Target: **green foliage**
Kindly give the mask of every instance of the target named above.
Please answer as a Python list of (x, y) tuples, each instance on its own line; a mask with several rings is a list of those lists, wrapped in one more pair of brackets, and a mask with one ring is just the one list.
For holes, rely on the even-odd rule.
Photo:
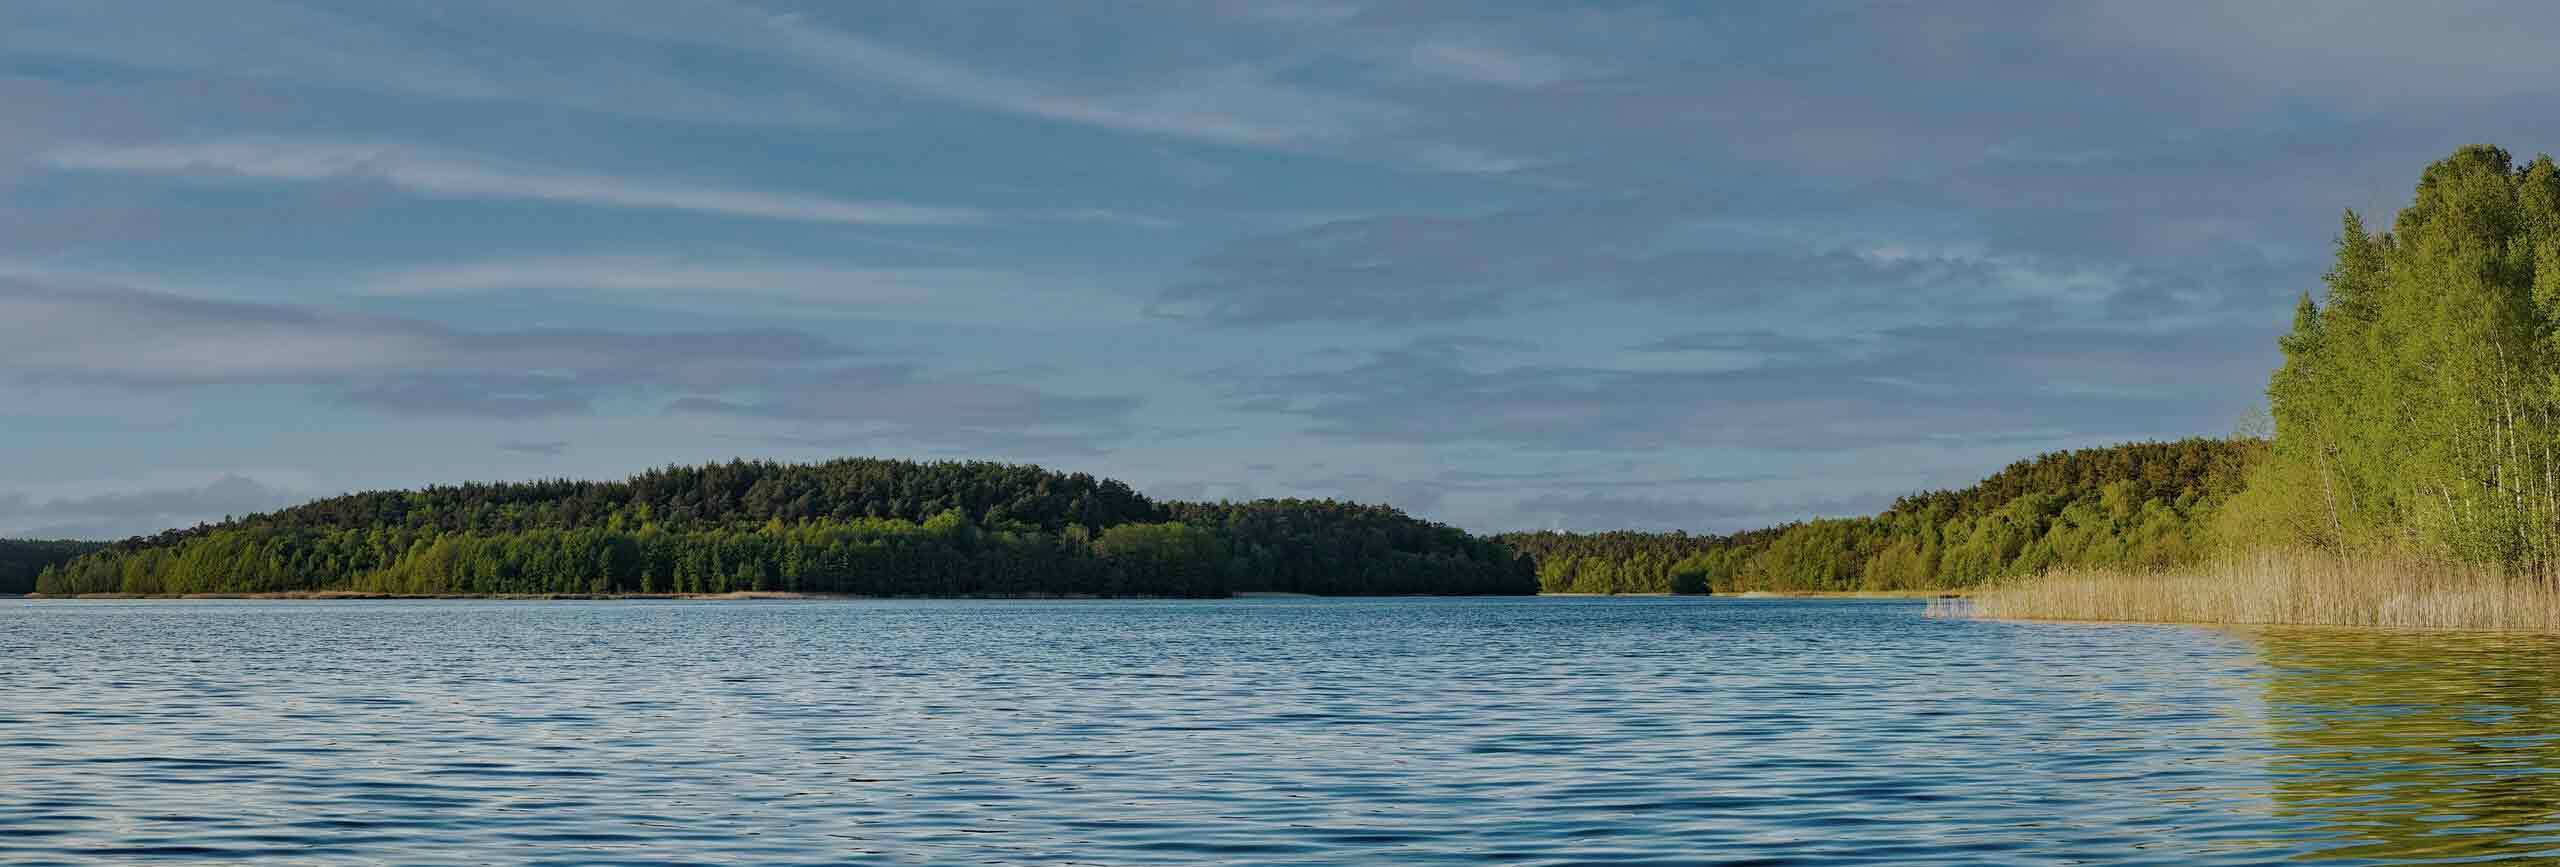
[(1139, 587), (1155, 595), (1226, 595), (1227, 548), (1217, 533), (1178, 522), (1144, 524), (1124, 524), (1108, 528), (1094, 544), (1094, 551), (1113, 565), (1111, 591), (1125, 593)]
[(0, 539), (0, 594), (22, 594), (34, 591), (39, 574), (46, 569), (103, 547), (103, 543), (65, 540), (22, 540)]
[(1674, 564), (1670, 572), (1668, 589), (1671, 593), (1685, 595), (1701, 595), (1711, 593), (1713, 571), (1705, 554), (1695, 554)]
[(1675, 532), (1658, 534), (1627, 531), (1579, 533), (1542, 531), (1504, 534), (1495, 539), (1534, 562), (1534, 577), (1542, 593), (1661, 593), (1674, 591), (1674, 572), (1685, 562), (1693, 572), (1704, 567), (1692, 559), (1733, 545), (1736, 538)]
[(2276, 431), (2273, 457), (2218, 523), (2226, 543), (2273, 542), (2347, 548), (2380, 546), (2539, 570), (2560, 559), (2560, 451), (2553, 448), (2560, 433), (2560, 169), (2546, 156), (2519, 168), (2501, 148), (2471, 145), (2428, 167), (2389, 233), (2370, 234), (2352, 211), (2344, 219), (2323, 306), (2303, 297), (2268, 389)]
[(1281, 590), (1325, 594), (1534, 592), (1526, 563), (1498, 544), (1383, 507), (1301, 500), (1157, 505), (1118, 482), (1012, 465), (851, 460), (801, 466), (746, 462), (653, 471), (619, 483), (552, 481), (359, 494), (125, 542), (56, 565), (35, 578), (38, 592), (175, 594), (342, 590), (418, 594), (829, 592), (884, 596), (1045, 595), (1221, 596), (1233, 590)]
[[(1074, 524), (1095, 532), (1118, 523), (1160, 520), (1161, 508), (1123, 483), (1082, 474), (1062, 474), (1032, 466), (982, 462), (917, 462), (861, 458), (806, 464), (747, 461), (661, 468), (617, 482), (558, 480), (493, 484), (479, 483), (351, 494), (227, 522), (223, 525), (310, 529), (389, 528), (490, 534), (533, 529), (655, 525), (672, 530), (880, 518), (922, 523), (950, 509), (983, 527), (1031, 526), (1054, 533)], [(207, 528), (164, 533), (143, 541), (163, 545)]]
[(1547, 592), (1617, 593), (1953, 589), (2065, 565), (2172, 565), (2204, 557), (2216, 508), (2239, 492), (2267, 447), (2257, 440), (2190, 439), (2047, 454), (2013, 464), (1971, 488), (1906, 496), (1877, 517), (1818, 520), (1727, 536), (1617, 532), (1593, 534), (1543, 532), (1507, 534), (1497, 539), (1534, 558), (1540, 587)]
[(1170, 517), (1190, 525), (1217, 530), (1230, 544), (1234, 571), (1251, 589), (1324, 595), (1530, 594), (1538, 591), (1532, 564), (1502, 544), (1440, 524), (1416, 520), (1393, 508), (1334, 501), (1289, 499), (1217, 504), (1169, 504)]

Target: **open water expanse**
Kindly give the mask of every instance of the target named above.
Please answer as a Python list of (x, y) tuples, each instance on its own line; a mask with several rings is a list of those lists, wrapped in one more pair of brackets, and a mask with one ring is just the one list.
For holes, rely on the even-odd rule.
[(557, 863), (1250, 863), (2255, 864), (2560, 858), (2560, 659), (2549, 639), (1941, 621), (1904, 602), (1548, 598), (1450, 600), (595, 602), (112, 602), (0, 600), (0, 862)]

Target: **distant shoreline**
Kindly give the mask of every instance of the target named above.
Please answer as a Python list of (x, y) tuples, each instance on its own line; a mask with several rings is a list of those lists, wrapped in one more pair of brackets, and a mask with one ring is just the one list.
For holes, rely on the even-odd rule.
[[(1312, 594), (1269, 591), (1236, 592), (1227, 597), (1120, 596), (1073, 594), (965, 595), (945, 596), (874, 596), (853, 594), (750, 591), (714, 594), (610, 594), (568, 593), (536, 594), (401, 594), (352, 591), (292, 591), (260, 593), (130, 594), (104, 593), (63, 595), (31, 594), (0, 594), (0, 598), (16, 598), (49, 601), (367, 601), (479, 600), (502, 601), (740, 601), (949, 599), (996, 600), (1297, 599), (1344, 598), (1449, 598), (1437, 596), (1357, 596), (1329, 597)], [(1917, 599), (1965, 597), (1972, 595), (1970, 590), (1911, 590), (1903, 591), (1825, 591), (1789, 592), (1755, 591), (1732, 594), (1699, 595), (1695, 598), (1750, 599)], [(1676, 594), (1655, 593), (1600, 594), (1548, 593), (1537, 596), (1553, 598), (1671, 597)]]
[(1926, 599), (1971, 597), (1975, 591), (1969, 589), (1930, 589), (1863, 591), (1753, 591), (1731, 594), (1718, 594), (1726, 598), (1757, 599), (1783, 598), (1788, 599), (1814, 598), (1881, 599)]
[(1916, 589), (1912, 590), (1867, 591), (1751, 591), (1709, 594), (1637, 593), (1604, 594), (1600, 593), (1539, 593), (1539, 597), (1582, 598), (1641, 598), (1652, 597), (1667, 598), (1678, 597), (1726, 599), (1928, 599), (1972, 596), (1972, 589)]
[(549, 601), (763, 601), (897, 599), (1131, 599), (1220, 598), (1202, 597), (1064, 595), (1054, 594), (985, 595), (921, 597), (765, 591), (748, 591), (713, 594), (538, 593), (534, 594), (401, 594), (354, 591), (291, 591), (287, 592), (159, 594), (102, 593), (63, 595), (24, 594), (18, 598), (61, 601), (171, 601), (198, 600), (295, 601), (397, 601), (444, 600)]
[(1271, 591), (1236, 592), (1226, 597), (1203, 597), (1144, 595), (1110, 596), (1090, 594), (971, 594), (940, 596), (882, 596), (855, 594), (775, 591), (747, 591), (711, 594), (583, 593), (490, 594), (402, 594), (359, 591), (284, 591), (257, 593), (216, 593), (154, 594), (102, 593), (57, 595), (40, 594), (0, 594), (0, 598), (18, 598), (53, 601), (196, 601), (219, 600), (266, 601), (408, 601), (431, 600), (563, 601), (781, 601), (804, 600), (1064, 600), (1263, 599), (1363, 598), (1359, 597), (1326, 597), (1315, 594)]

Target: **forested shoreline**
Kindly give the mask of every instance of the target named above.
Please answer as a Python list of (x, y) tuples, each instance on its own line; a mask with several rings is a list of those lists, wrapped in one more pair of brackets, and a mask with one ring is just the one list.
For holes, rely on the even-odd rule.
[(1378, 506), (1319, 500), (1267, 500), (1239, 503), (1158, 503), (1115, 481), (1012, 464), (851, 459), (802, 466), (750, 461), (654, 470), (617, 483), (558, 480), (361, 493), (117, 543), (54, 543), (53, 568), (28, 567), (28, 590), (47, 595), (287, 594), (321, 592), (410, 595), (826, 593), (872, 596), (1223, 596), (1242, 591), (1338, 595), (1613, 594), (1958, 590), (2061, 566), (2173, 567), (2205, 556), (2214, 513), (2268, 451), (2260, 439), (2198, 439), (2052, 453), (2018, 462), (1966, 489), (1906, 495), (1878, 516), (1821, 519), (1732, 534), (1518, 532), (1484, 538)]
[(1722, 536), (1679, 533), (1509, 533), (1495, 538), (1536, 561), (1542, 593), (1836, 592), (1963, 589), (2056, 567), (2110, 565), (2158, 568), (2198, 561), (2212, 551), (2211, 524), (2221, 504), (2234, 495), (2268, 448), (2263, 440), (2197, 438), (2052, 453), (2017, 462), (1971, 487), (1904, 496), (1878, 516), (1821, 519)]
[(71, 540), (0, 539), (0, 595), (34, 593), (39, 575), (48, 568), (104, 547), (106, 543)]
[(2543, 573), (2560, 561), (2560, 168), (2547, 154), (2519, 167), (2504, 149), (2477, 144), (2429, 166), (2388, 232), (2370, 232), (2352, 210), (2343, 219), (2323, 298), (2302, 295), (2268, 391), (2276, 433), (2273, 459), (2257, 474), (2234, 514), (2255, 535), (2278, 543), (2334, 550), (2389, 549)]
[(2274, 428), (2272, 447), (2214, 519), (2220, 551), (2212, 561), (2174, 570), (2083, 569), (2010, 584), (1981, 599), (1981, 611), (1997, 616), (2560, 631), (2560, 379), (2560, 166), (2544, 155), (2519, 166), (2503, 148), (2474, 144), (2428, 166), (2387, 231), (2371, 231), (2353, 210), (2344, 215), (2322, 292), (2300, 296), (2267, 389)]
[[(2044, 456), (2014, 465), (1971, 489), (1907, 497), (1874, 518), (1826, 519), (1726, 537), (1673, 534), (1507, 534), (1499, 539), (1536, 559), (1545, 592), (1780, 591), (2008, 587), (2003, 610), (2027, 617), (2186, 618), (2507, 628), (2560, 620), (2560, 428), (2560, 165), (2546, 154), (2520, 165), (2502, 148), (2474, 144), (2428, 166), (2387, 231), (2371, 231), (2354, 211), (2344, 213), (2322, 293), (2301, 295), (2268, 388), (2272, 438), (2145, 443)], [(2027, 586), (2051, 572), (2067, 573), (2047, 594)]]
[(353, 592), (408, 594), (716, 594), (757, 591), (902, 596), (1090, 595), (1211, 597), (1252, 590), (1328, 594), (1523, 594), (1537, 591), (1532, 567), (1499, 544), (1384, 507), (1308, 499), (1206, 504), (1156, 503), (1117, 481), (1009, 464), (849, 459), (804, 465), (744, 461), (656, 470), (619, 482), (555, 481), (447, 486), (346, 495), (274, 512), (119, 542), (41, 572), (35, 589), (44, 595)]

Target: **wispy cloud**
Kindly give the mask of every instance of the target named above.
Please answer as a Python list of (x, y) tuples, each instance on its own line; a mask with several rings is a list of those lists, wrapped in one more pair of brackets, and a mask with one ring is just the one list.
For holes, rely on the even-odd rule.
[(1389, 104), (1279, 83), (1254, 68), (1239, 66), (1181, 74), (1143, 88), (1117, 93), (1096, 94), (982, 70), (823, 25), (802, 16), (784, 15), (767, 19), (782, 48), (799, 61), (825, 69), (897, 85), (918, 94), (1004, 112), (1131, 133), (1169, 135), (1231, 144), (1281, 145), (1343, 138), (1400, 121), (1405, 110)]
[(1443, 143), (1424, 146), (1417, 154), (1417, 158), (1424, 166), (1435, 170), (1464, 174), (1499, 174), (1538, 166), (1537, 161), (1456, 145)]
[(1020, 384), (931, 378), (909, 363), (841, 367), (812, 371), (766, 389), (763, 398), (744, 402), (690, 398), (671, 405), (672, 410), (815, 421), (856, 422), (958, 428), (1016, 428), (1052, 423), (1074, 423), (1121, 418), (1141, 404), (1140, 399), (1124, 395), (1084, 397), (1060, 395)]
[[(1978, 442), (2003, 436), (2119, 440), (2216, 429), (2255, 401), (2222, 385), (2269, 367), (2269, 328), (2169, 331), (2050, 326), (2026, 336), (2006, 328), (1897, 329), (1844, 345), (1837, 353), (1801, 358), (1774, 356), (1749, 367), (1720, 364), (1690, 368), (1551, 365), (1422, 340), (1350, 366), (1280, 374), (1222, 370), (1201, 377), (1227, 386), (1237, 411), (1289, 413), (1314, 423), (1308, 432), (1341, 440), (1412, 444), (1497, 443), (1520, 449), (1591, 453), (1736, 448), (1768, 451), (1843, 450), (1933, 439)], [(1746, 345), (1771, 343), (1755, 336)]]
[[(826, 260), (783, 259), (745, 254), (715, 257), (696, 257), (649, 253), (594, 254), (500, 258), (386, 268), (354, 280), (357, 293), (382, 297), (465, 296), (533, 292), (610, 297), (617, 302), (669, 309), (722, 311), (763, 310), (983, 324), (1140, 321), (1145, 317), (1137, 300), (1112, 295), (1101, 277), (1055, 269), (1014, 270), (937, 266), (877, 268)], [(0, 277), (9, 274), (7, 261), (0, 261)]]
[(1363, 10), (1362, 4), (1346, 2), (1305, 2), (1301, 0), (1251, 0), (1228, 5), (1230, 13), (1245, 18), (1288, 24), (1335, 24), (1358, 16)]
[(1417, 69), (1436, 76), (1474, 83), (1520, 88), (1541, 87), (1565, 80), (1570, 72), (1570, 65), (1561, 58), (1546, 54), (1501, 48), (1480, 42), (1441, 38), (1425, 41), (1415, 46), (1408, 60)]
[(300, 182), (367, 180), (431, 198), (540, 201), (610, 208), (683, 211), (724, 216), (810, 222), (895, 225), (954, 225), (986, 222), (990, 215), (978, 209), (849, 199), (617, 177), (444, 154), (406, 146), (265, 138), (233, 138), (198, 142), (134, 145), (98, 144), (57, 148), (44, 156), (43, 163), (64, 170), (169, 175), (211, 175)]
[(571, 289), (650, 294), (689, 293), (750, 294), (810, 301), (881, 304), (917, 303), (933, 299), (936, 288), (960, 281), (978, 283), (988, 278), (984, 273), (962, 269), (869, 269), (810, 263), (700, 260), (666, 255), (632, 254), (628, 255), (560, 256), (486, 260), (386, 271), (361, 284), (361, 291), (372, 295), (403, 296), (537, 289)]
[(217, 519), (226, 515), (249, 514), (284, 507), (307, 497), (239, 474), (226, 474), (201, 485), (121, 491), (40, 500), (23, 495), (0, 493), (0, 536), (57, 538), (116, 539)]
[[(753, 125), (852, 126), (862, 114), (843, 94), (814, 92), (768, 77), (721, 77), (669, 65), (662, 44), (639, 39), (596, 40), (541, 17), (571, 3), (511, 4), (456, 2), (429, 7), (311, 4), (250, 0), (219, 4), (175, 4), (152, 9), (151, 27), (134, 26), (129, 12), (94, 3), (34, 0), (9, 5), (10, 27), (0, 28), (0, 56), (59, 59), (181, 75), (195, 86), (228, 82), (344, 90), (461, 103), (515, 103), (625, 116)], [(438, 41), (439, 18), (480, 21), (467, 40)], [(636, 8), (620, 4), (583, 9), (588, 15), (634, 15)]]
[(1233, 325), (1331, 321), (1395, 325), (1493, 318), (1545, 304), (1588, 309), (1596, 302), (1689, 305), (1705, 303), (1726, 314), (1856, 320), (1867, 327), (1930, 321), (2010, 321), (2067, 314), (2088, 319), (2132, 312), (2109, 307), (2138, 289), (2156, 295), (2143, 319), (2209, 314), (2232, 297), (2262, 303), (2274, 270), (2214, 269), (2211, 264), (2186, 262), (2136, 269), (2103, 260), (2040, 256), (2023, 250), (1918, 243), (1846, 233), (1798, 236), (1780, 222), (1733, 218), (1726, 205), (1683, 194), (1592, 199), (1473, 215), (1362, 215), (1230, 240), (1193, 261), (1190, 271), (1157, 296), (1157, 314)]
[(1099, 454), (1130, 437), (1129, 420), (1145, 400), (1126, 394), (1068, 395), (1022, 384), (932, 375), (913, 364), (847, 365), (795, 372), (766, 387), (753, 399), (685, 398), (668, 405), (670, 414), (742, 418), (781, 432), (768, 435), (776, 441), (806, 446), (837, 447), (864, 444), (944, 451), (1026, 455)]
[[(777, 441), (802, 445), (866, 443), (935, 448), (975, 445), (1007, 453), (1092, 453), (1127, 435), (1125, 426), (1144, 401), (1126, 394), (1063, 394), (1026, 384), (939, 373), (916, 361), (856, 362), (866, 357), (843, 345), (798, 331), (471, 330), (409, 319), (364, 316), (297, 306), (211, 301), (97, 285), (63, 286), (0, 278), (0, 381), (148, 390), (227, 386), (301, 386), (336, 404), (409, 417), (516, 420), (589, 414), (608, 401), (662, 405), (677, 414), (751, 420)], [(502, 449), (544, 455), (544, 441), (506, 440)]]
[(341, 403), (407, 414), (510, 418), (583, 412), (598, 398), (620, 394), (718, 394), (756, 387), (803, 365), (838, 363), (854, 354), (844, 346), (799, 332), (778, 330), (642, 332), (579, 330), (475, 331), (407, 319), (361, 316), (315, 308), (202, 300), (149, 291), (0, 279), (0, 378), (128, 388), (178, 388), (219, 385), (298, 385), (318, 388)]

